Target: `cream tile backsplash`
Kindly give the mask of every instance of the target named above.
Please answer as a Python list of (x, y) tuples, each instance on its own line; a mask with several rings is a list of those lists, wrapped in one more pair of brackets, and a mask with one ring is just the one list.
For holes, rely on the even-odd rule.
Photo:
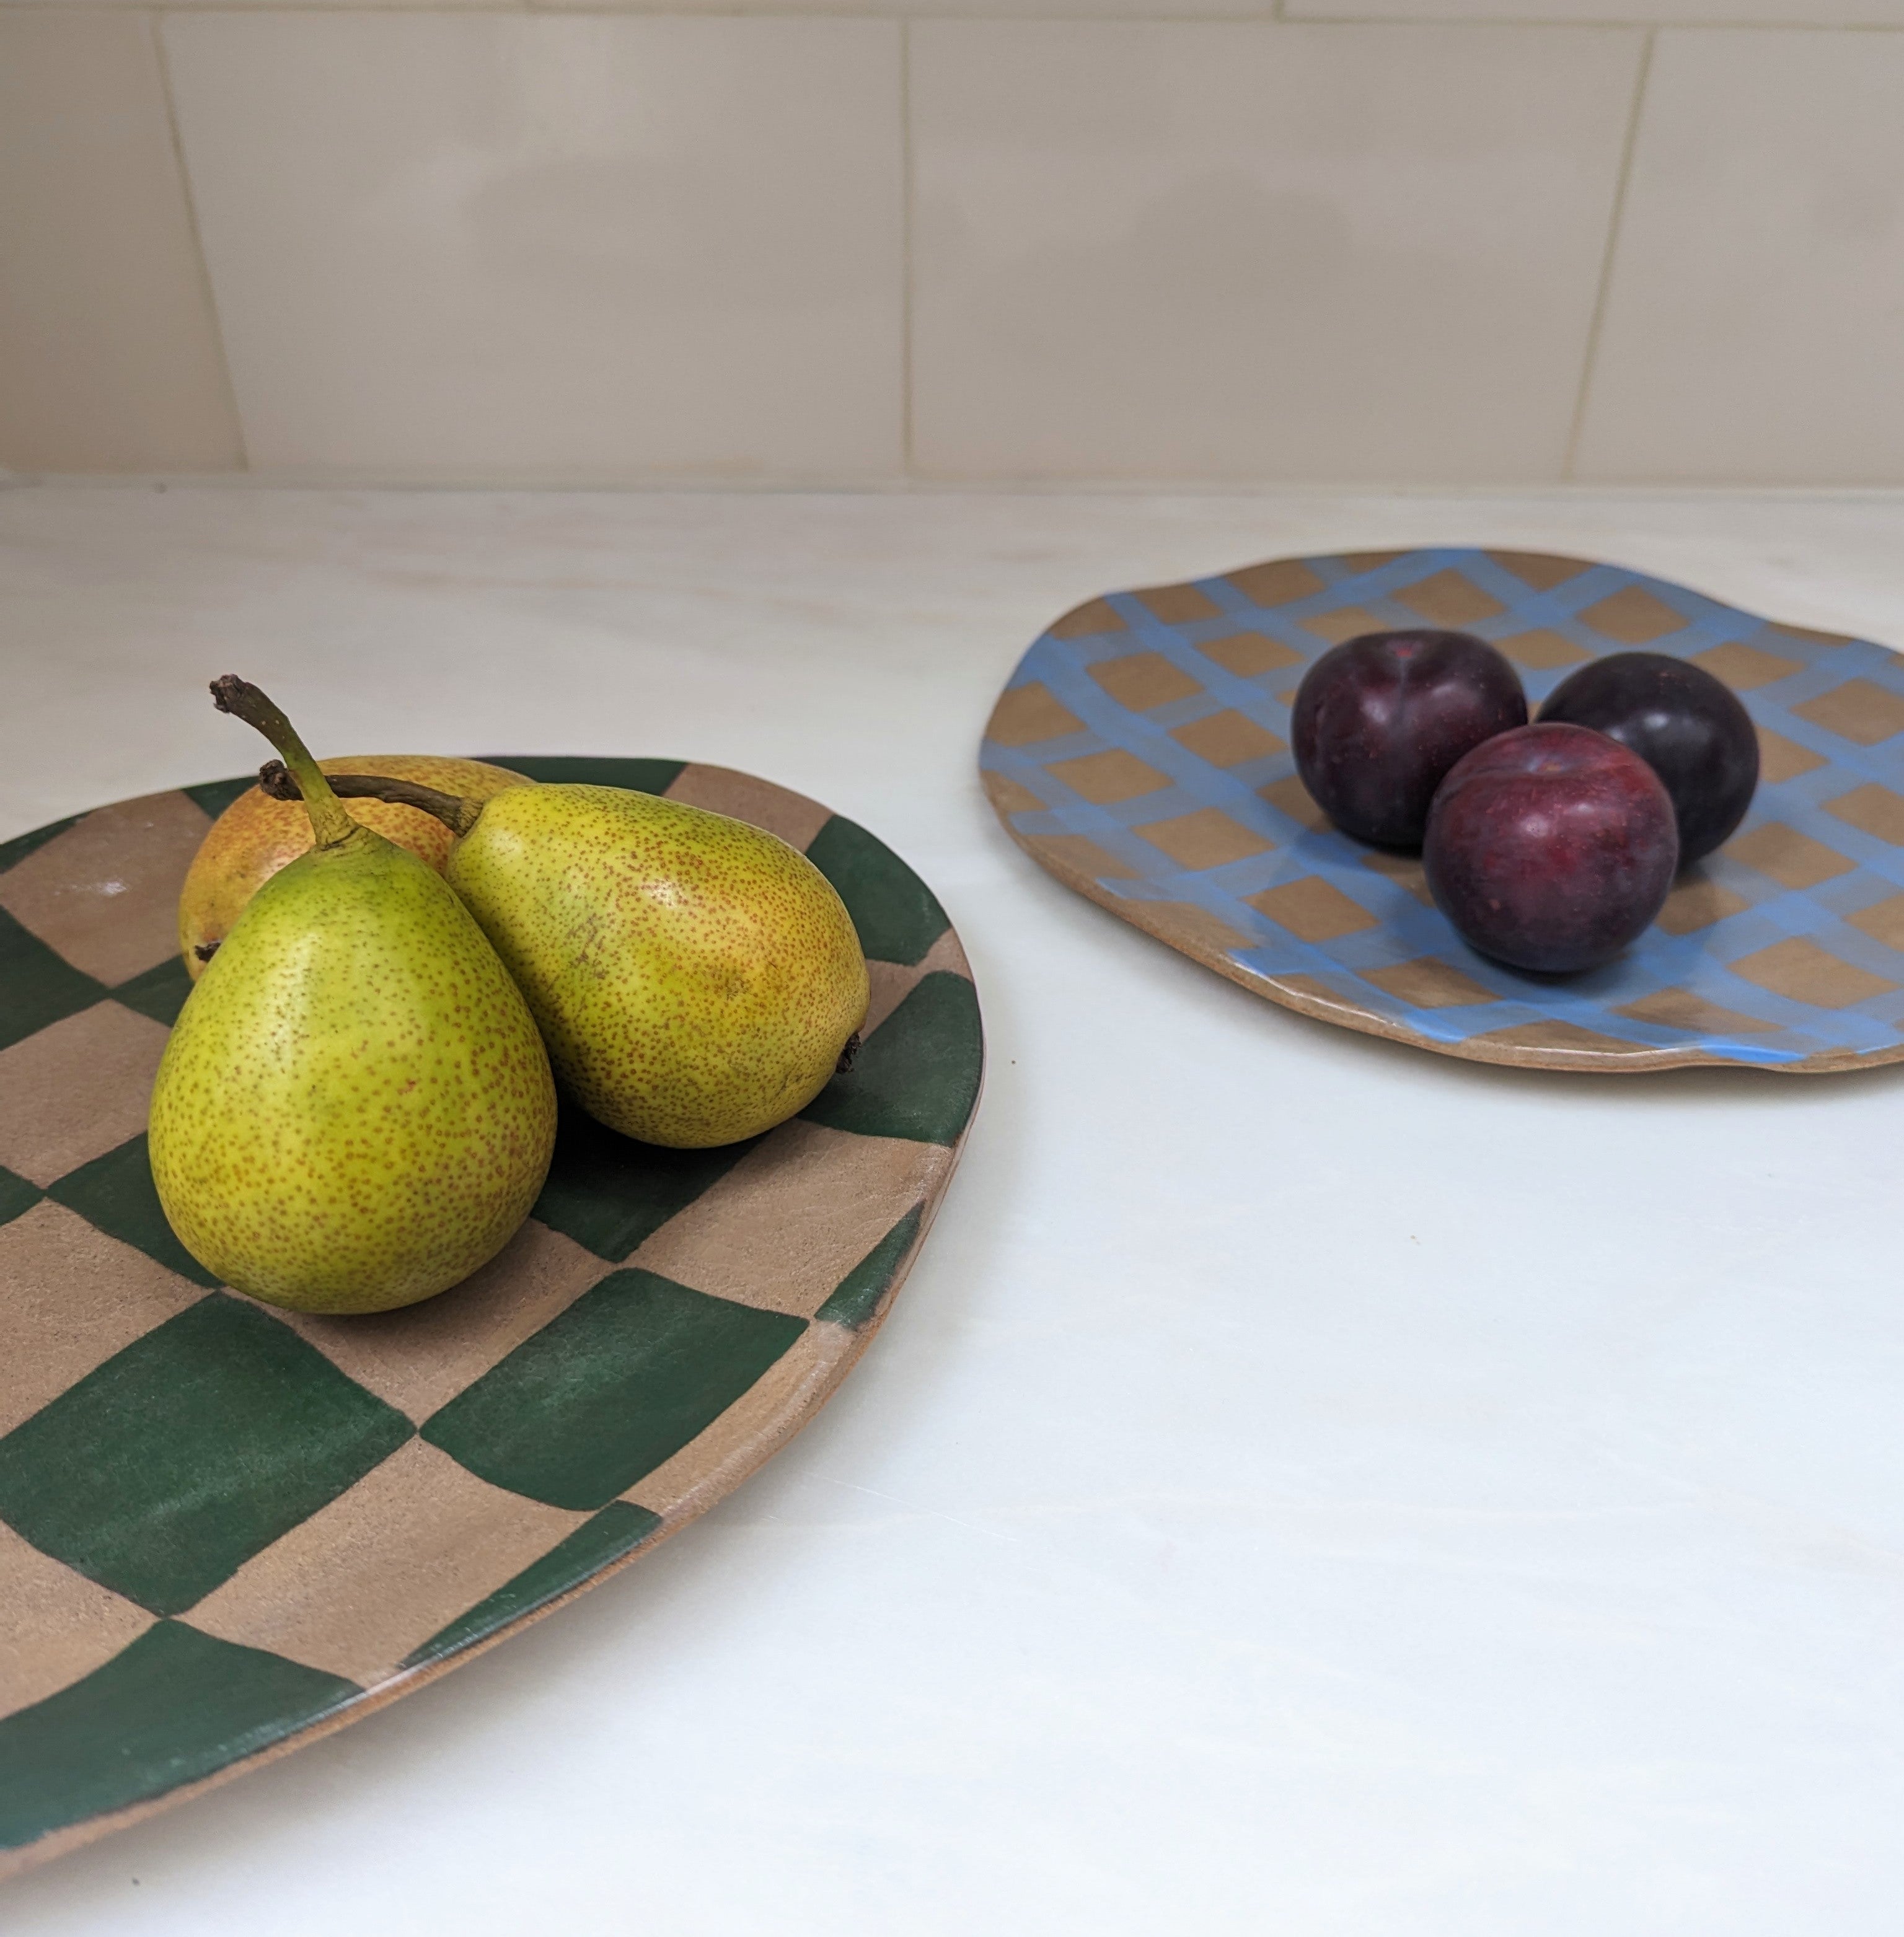
[(928, 475), (1524, 480), (1555, 477), (1563, 462), (1643, 44), (1622, 29), (1558, 36), (1517, 27), (1396, 29), (1229, 24), (930, 22), (912, 29), (915, 457)]
[(85, 11), (0, 11), (0, 466), (82, 471), (221, 470), (244, 462), (172, 139), (150, 17)]
[(1904, 0), (1286, 0), (1284, 12), (1290, 18), (1397, 21), (1501, 20), (1545, 23), (1627, 22), (1644, 24), (1771, 25), (1805, 27), (1904, 26)]
[(584, 16), (210, 13), (168, 16), (164, 29), (183, 147), (252, 463), (277, 470), (350, 469), (405, 477), (893, 474), (902, 462), (903, 276), (899, 29), (887, 22)]
[(390, 479), (895, 482), (930, 478), (1904, 483), (1904, 0), (296, 0), (0, 2), (0, 465), (26, 472), (232, 470)]
[(1744, 32), (1663, 34), (1651, 68), (1580, 451), (1583, 476), (1693, 480), (1894, 483), (1904, 478), (1904, 35)]

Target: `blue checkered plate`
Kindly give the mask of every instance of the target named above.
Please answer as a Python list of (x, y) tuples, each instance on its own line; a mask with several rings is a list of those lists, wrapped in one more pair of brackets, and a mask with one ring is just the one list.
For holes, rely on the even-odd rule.
[[(1030, 647), (993, 711), (980, 758), (989, 797), (1012, 837), (1053, 875), (1150, 933), (1272, 1002), (1347, 1027), (1474, 1060), (1605, 1072), (1719, 1064), (1816, 1074), (1904, 1059), (1904, 662), (1879, 644), (1768, 621), (1688, 589), (1618, 566), (1539, 553), (1436, 547), (1284, 559), (1186, 584), (1105, 595), (1064, 615)], [(1333, 829), (1301, 785), (1288, 745), (1290, 705), (1307, 664), (1336, 643), (1366, 632), (1426, 624), (1472, 631), (1515, 662), (1534, 708), (1574, 666), (1598, 655), (1642, 648), (1690, 659), (1739, 694), (1761, 738), (1762, 784), (1742, 828), (1723, 849), (1681, 876), (1656, 923), (1616, 962), (1563, 981), (1527, 976), (1474, 953), (1432, 904), (1417, 859), (1372, 850)]]

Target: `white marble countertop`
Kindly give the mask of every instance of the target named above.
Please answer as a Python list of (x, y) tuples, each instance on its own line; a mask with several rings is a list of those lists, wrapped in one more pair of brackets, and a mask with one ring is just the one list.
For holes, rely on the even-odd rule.
[(1587, 553), (1656, 571), (1775, 617), (1904, 643), (1904, 501), (1895, 497), (408, 494), (181, 486), (0, 490), (0, 838), (99, 802), (244, 769), (257, 750), (205, 699), (208, 677), (235, 669), (268, 686), (320, 748), (651, 753), (746, 767), (820, 798), (878, 831), (937, 886), (973, 956), (989, 1032), (989, 1086), (960, 1177), (887, 1329), (818, 1423), (696, 1528), (551, 1620), (338, 1737), (8, 1885), (0, 1916), (9, 1937), (656, 1933), (655, 1937), (1125, 1937), (1170, 1931), (1297, 1937), (1893, 1936), (1904, 1899), (1904, 1294), (1895, 1263), (1904, 1069), (1808, 1081), (1722, 1071), (1600, 1081), (1461, 1065), (1305, 1022), (1257, 1001), (1063, 890), (1014, 850), (982, 802), (973, 755), (993, 694), (1041, 624), (1087, 594), (1306, 550), (1467, 540)]

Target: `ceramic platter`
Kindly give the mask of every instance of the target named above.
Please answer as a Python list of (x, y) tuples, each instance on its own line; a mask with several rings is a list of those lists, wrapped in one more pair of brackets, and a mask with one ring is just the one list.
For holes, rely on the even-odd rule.
[(172, 1238), (150, 1182), (143, 1130), (151, 1078), (188, 984), (176, 955), (175, 905), (187, 865), (211, 820), (249, 781), (221, 782), (105, 807), (0, 846), (0, 1871), (22, 1868), (348, 1722), (438, 1675), (653, 1547), (727, 1493), (811, 1417), (865, 1347), (923, 1241), (955, 1164), (981, 1084), (981, 1021), (965, 956), (932, 893), (871, 834), (799, 796), (728, 770), (658, 760), (505, 759), (538, 780), (590, 780), (660, 792), (754, 821), (805, 850), (844, 896), (871, 960), (874, 1002), (859, 1059), (797, 1119), (747, 1144), (695, 1153), (654, 1150), (569, 1117), (532, 1219), (491, 1266), (438, 1300), (374, 1318), (314, 1320), (280, 1312), (221, 1290)]
[[(1465, 1059), (1609, 1073), (1707, 1064), (1817, 1073), (1904, 1059), (1904, 661), (1875, 644), (1772, 623), (1681, 587), (1606, 563), (1509, 551), (1432, 548), (1287, 559), (1190, 583), (1101, 596), (1060, 618), (1026, 653), (991, 716), (981, 762), (992, 804), (1017, 843), (1060, 881), (1184, 953), (1279, 1005), (1352, 1029)], [(1418, 860), (1374, 851), (1334, 831), (1304, 790), (1288, 748), (1289, 709), (1306, 665), (1335, 644), (1369, 631), (1426, 625), (1472, 631), (1516, 662), (1533, 705), (1590, 657), (1638, 648), (1687, 658), (1730, 686), (1753, 716), (1762, 741), (1762, 784), (1747, 821), (1726, 847), (1681, 878), (1655, 926), (1612, 965), (1571, 979), (1528, 977), (1474, 953), (1431, 903)]]

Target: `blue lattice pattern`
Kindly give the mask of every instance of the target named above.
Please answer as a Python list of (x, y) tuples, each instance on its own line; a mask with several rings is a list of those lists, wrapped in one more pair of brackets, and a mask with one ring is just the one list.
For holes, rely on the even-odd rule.
[[(1770, 622), (1684, 587), (1616, 565), (1527, 553), (1436, 547), (1285, 559), (1184, 584), (1107, 595), (1065, 615), (1030, 647), (996, 707), (981, 756), (989, 793), (1013, 836), (1054, 874), (1154, 934), (1274, 1000), (1360, 1029), (1478, 1059), (1610, 1069), (1711, 1062), (1807, 1072), (1842, 1069), (1904, 1058), (1904, 662), (1877, 644)], [(1288, 747), (1289, 707), (1307, 664), (1333, 644), (1363, 632), (1423, 624), (1460, 627), (1493, 643), (1516, 663), (1535, 708), (1571, 668), (1593, 656), (1640, 648), (1689, 659), (1736, 691), (1760, 732), (1763, 778), (1751, 814), (1725, 848), (1681, 877), (1657, 924), (1616, 963), (1572, 979), (1528, 976), (1475, 954), (1431, 904), (1417, 861), (1372, 851), (1332, 829), (1301, 787)]]

